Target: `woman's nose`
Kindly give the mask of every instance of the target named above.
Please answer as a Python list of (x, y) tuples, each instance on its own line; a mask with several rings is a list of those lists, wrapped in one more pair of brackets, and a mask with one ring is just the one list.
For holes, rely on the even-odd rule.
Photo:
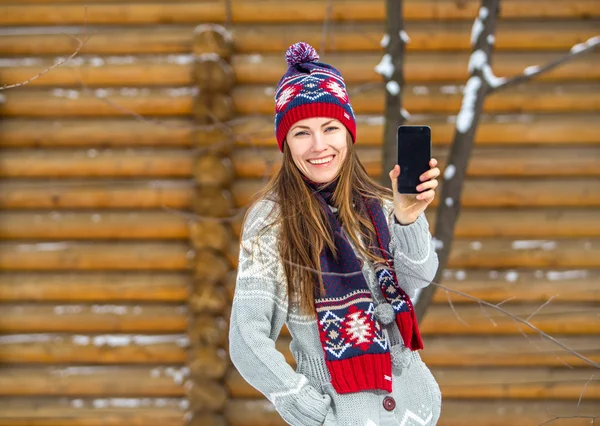
[(324, 135), (320, 133), (315, 133), (313, 137), (313, 147), (312, 147), (314, 151), (321, 151), (326, 150), (327, 146), (324, 139)]

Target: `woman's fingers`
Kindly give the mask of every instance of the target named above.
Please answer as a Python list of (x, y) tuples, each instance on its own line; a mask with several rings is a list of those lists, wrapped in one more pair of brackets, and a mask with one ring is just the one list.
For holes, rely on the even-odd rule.
[(432, 189), (427, 190), (427, 191), (419, 193), (416, 198), (419, 200), (428, 202), (429, 203), (433, 200), (435, 196), (435, 191)]
[(392, 189), (395, 193), (396, 192), (397, 184), (397, 179), (400, 174), (400, 167), (401, 166), (397, 165), (389, 172), (389, 176), (391, 181)]
[(422, 192), (425, 190), (430, 189), (435, 189), (438, 187), (439, 183), (436, 179), (432, 179), (417, 186), (417, 191)]

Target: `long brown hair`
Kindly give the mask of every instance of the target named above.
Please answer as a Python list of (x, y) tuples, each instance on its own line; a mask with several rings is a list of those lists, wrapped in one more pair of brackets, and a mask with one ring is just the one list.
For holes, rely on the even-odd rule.
[[(278, 248), (283, 264), (286, 278), (289, 301), (299, 300), (301, 311), (307, 314), (315, 314), (315, 286), (324, 291), (320, 262), (320, 253), (326, 245), (335, 256), (336, 250), (331, 229), (326, 214), (306, 184), (300, 171), (293, 161), (288, 145), (284, 141), (284, 153), (281, 167), (272, 177), (267, 184), (255, 197), (253, 203), (265, 198), (272, 198), (278, 205), (278, 213), (273, 224), (279, 225), (279, 235)], [(353, 244), (363, 256), (375, 262), (383, 262), (381, 258), (371, 253), (361, 242), (373, 241), (375, 233), (373, 225), (365, 209), (353, 207), (362, 205), (363, 197), (392, 200), (392, 191), (380, 185), (368, 175), (357, 155), (349, 133), (347, 140), (347, 153), (338, 173), (338, 181), (333, 196), (333, 201), (338, 210), (338, 216)]]

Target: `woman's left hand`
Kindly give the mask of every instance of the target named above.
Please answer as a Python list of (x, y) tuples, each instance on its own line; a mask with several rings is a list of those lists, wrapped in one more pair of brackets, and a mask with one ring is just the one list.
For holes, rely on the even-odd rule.
[(397, 165), (390, 171), (389, 176), (391, 180), (394, 200), (394, 211), (396, 218), (400, 224), (405, 225), (412, 224), (435, 198), (435, 190), (438, 186), (438, 182), (436, 178), (440, 175), (440, 171), (437, 167), (437, 160), (433, 157), (429, 163), (431, 168), (420, 176), (421, 183), (416, 187), (420, 194), (402, 194), (397, 191), (397, 179), (400, 174), (400, 166)]

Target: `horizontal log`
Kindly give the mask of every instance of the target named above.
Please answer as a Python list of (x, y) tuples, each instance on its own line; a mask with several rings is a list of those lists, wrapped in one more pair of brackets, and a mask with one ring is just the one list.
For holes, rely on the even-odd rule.
[[(0, 335), (0, 361), (3, 365), (20, 363), (29, 364), (152, 364), (162, 363), (181, 364), (187, 362), (189, 341), (185, 334), (171, 335), (129, 335), (125, 334), (101, 335), (80, 334), (76, 335), (56, 334), (38, 334), (26, 335)], [(202, 358), (205, 362), (215, 366), (220, 363), (215, 348), (211, 351), (204, 351)]]
[[(444, 273), (441, 284), (451, 289), (462, 292), (491, 303), (499, 303), (513, 297), (515, 302), (524, 302), (543, 303), (554, 297), (556, 302), (600, 302), (600, 290), (596, 284), (600, 278), (600, 271), (581, 269), (577, 270), (561, 269), (515, 270), (459, 270), (447, 269)], [(448, 298), (444, 290), (436, 292), (433, 303), (448, 304)], [(453, 292), (449, 292), (453, 304), (462, 303), (474, 302)]]
[[(189, 401), (180, 397), (153, 398), (141, 397), (110, 397), (88, 398), (62, 397), (49, 398), (39, 397), (5, 397), (0, 400), (0, 426), (128, 426), (135, 425), (162, 426), (183, 426), (185, 411)], [(210, 423), (207, 415), (206, 426), (223, 426), (217, 423)]]
[(49, 212), (30, 213), (26, 212), (10, 213), (0, 213), (0, 237), (5, 240), (16, 239), (50, 240), (65, 239), (86, 240), (93, 239), (112, 240), (135, 239), (184, 239), (188, 237), (189, 233), (187, 220), (170, 212), (142, 212), (119, 212), (97, 213)]
[[(87, 24), (153, 24), (211, 22), (225, 23), (227, 18), (224, 1), (182, 2), (165, 3), (159, 0), (148, 4), (132, 2), (121, 4), (103, 4), (104, 0), (96, 0), (94, 4), (87, 7), (87, 15), (83, 7), (75, 7), (71, 4), (46, 5), (44, 0), (27, 0), (22, 4), (39, 3), (35, 6), (7, 5), (2, 6), (3, 17), (0, 21), (0, 25), (51, 25), (82, 24), (85, 16)], [(309, 0), (297, 1), (292, 4), (283, 3), (272, 1), (234, 2), (230, 5), (231, 23), (322, 22), (326, 17), (325, 9), (319, 1)], [(501, 18), (580, 18), (599, 17), (600, 14), (593, 1), (585, 0), (574, 1), (570, 4), (563, 0), (548, 1), (541, 5), (536, 1), (506, 1), (500, 12)], [(471, 19), (476, 15), (478, 3), (472, 0), (459, 4), (451, 1), (430, 1), (407, 1), (404, 7), (403, 16), (405, 20), (446, 20)], [(385, 9), (383, 1), (363, 1), (345, 1), (344, 5), (333, 4), (327, 17), (333, 22), (385, 20)]]
[[(500, 180), (488, 179), (468, 179), (465, 184), (461, 202), (463, 208), (492, 207), (496, 208), (505, 207), (585, 207), (600, 206), (600, 184), (596, 180), (586, 179), (529, 179), (526, 186), (521, 179), (504, 179)], [(258, 180), (241, 180), (234, 183), (232, 190), (237, 206), (239, 207), (248, 205), (255, 193), (264, 186), (265, 182)], [(436, 197), (431, 206), (436, 206), (439, 201)]]
[(195, 193), (192, 181), (170, 181), (164, 180), (142, 181), (119, 181), (115, 180), (107, 181), (47, 181), (12, 182), (0, 183), (0, 208), (37, 209), (101, 209), (110, 208), (137, 209), (158, 209), (167, 208), (182, 211), (191, 205)]
[[(512, 148), (500, 147), (476, 146), (472, 152), (467, 171), (467, 176), (479, 177), (496, 176), (500, 177), (533, 176), (600, 176), (600, 171), (597, 166), (600, 159), (600, 147), (578, 146), (566, 148), (552, 146)], [(258, 148), (249, 147), (233, 151), (231, 157), (234, 167), (236, 176), (240, 178), (263, 178), (271, 175), (279, 168), (283, 158), (277, 147), (267, 148)], [(374, 177), (379, 177), (381, 173), (382, 154), (380, 147), (367, 147), (357, 144), (355, 148), (359, 158), (369, 174)], [(438, 161), (438, 167), (443, 170), (445, 168), (449, 150), (444, 147), (435, 147), (432, 154)], [(21, 162), (17, 159), (11, 159), (10, 151), (3, 161), (9, 164), (5, 169), (10, 169), (11, 164)], [(38, 168), (32, 166), (32, 170), (43, 169), (43, 164)]]
[[(152, 26), (135, 28), (111, 27), (107, 28), (99, 27), (85, 28), (88, 32), (93, 30), (94, 36), (88, 39), (80, 51), (85, 54), (138, 54), (179, 53), (191, 51), (193, 26), (185, 25), (170, 26)], [(516, 21), (499, 21), (495, 46), (499, 50), (568, 50), (574, 45), (597, 35), (595, 21), (544, 21), (538, 22)], [(293, 25), (286, 24), (257, 27), (253, 25), (239, 25), (234, 28), (234, 48), (238, 53), (282, 52), (291, 44), (301, 39), (317, 47), (321, 41), (321, 24), (315, 24)], [(85, 38), (83, 30), (76, 27), (58, 28), (47, 27), (46, 31), (27, 32), (22, 30), (17, 34), (8, 32), (0, 36), (0, 54), (7, 56), (36, 55), (40, 52), (59, 55), (72, 53), (79, 44), (75, 37)], [(471, 20), (462, 22), (406, 22), (406, 29), (412, 40), (407, 46), (407, 51), (450, 51), (471, 49), (469, 37), (472, 25)], [(380, 41), (384, 31), (383, 23), (375, 24), (353, 24), (339, 23), (329, 31), (328, 51), (381, 51)]]
[(188, 322), (185, 306), (159, 305), (116, 305), (106, 304), (84, 305), (73, 304), (63, 305), (7, 304), (3, 306), (2, 320), (0, 324), (0, 333), (184, 333)]
[(161, 117), (190, 115), (193, 109), (195, 93), (194, 88), (149, 89), (142, 90), (126, 88), (122, 89), (105, 89), (87, 90), (61, 89), (45, 90), (17, 91), (6, 95), (5, 100), (0, 106), (0, 112), (7, 117), (117, 117), (138, 115)]
[[(28, 84), (31, 87), (80, 87), (82, 83), (89, 87), (107, 87), (122, 86), (130, 88), (141, 86), (146, 87), (159, 85), (166, 87), (194, 86), (194, 57), (190, 54), (173, 55), (135, 56), (110, 56), (106, 57), (87, 55), (79, 56)], [(405, 58), (404, 79), (407, 83), (454, 82), (464, 83), (468, 78), (467, 65), (470, 53), (465, 52), (437, 53), (415, 52)], [(586, 81), (600, 79), (600, 55), (592, 52), (574, 59), (536, 78), (542, 81)], [(494, 52), (494, 73), (500, 76), (510, 76), (519, 74), (530, 65), (545, 64), (557, 58), (557, 53), (537, 52), (501, 52)], [(372, 70), (381, 59), (381, 52), (367, 53), (353, 53), (351, 58), (354, 62), (345, 66), (344, 76), (352, 95), (358, 88), (354, 85), (362, 82), (381, 83), (381, 77)], [(41, 58), (5, 59), (6, 66), (0, 66), (0, 80), (7, 84), (15, 84), (29, 79), (44, 69), (53, 65), (56, 60)], [(261, 63), (283, 69), (280, 55), (262, 55)], [(327, 53), (328, 60), (335, 64), (347, 64), (346, 55)], [(236, 78), (240, 81), (263, 78), (258, 76), (246, 76), (238, 70)], [(270, 91), (277, 80), (264, 79), (265, 84), (271, 85), (264, 89)], [(447, 90), (459, 89), (455, 86), (448, 85)], [(244, 64), (247, 58), (241, 57), (239, 63)], [(218, 75), (221, 80), (226, 75)], [(417, 85), (417, 90), (425, 91)]]
[(150, 397), (180, 397), (184, 395), (184, 389), (183, 384), (189, 374), (187, 368), (180, 365), (154, 367), (150, 366), (138, 367), (88, 366), (59, 368), (55, 367), (18, 367), (4, 368), (0, 377), (0, 396), (78, 396), (117, 397), (121, 396)]
[(128, 273), (84, 272), (34, 273), (30, 272), (18, 273), (0, 273), (0, 302), (25, 302), (29, 301), (52, 302), (91, 302), (95, 303), (112, 302), (179, 302), (184, 303), (188, 296), (192, 278), (187, 273), (167, 272), (156, 272), (136, 272)]
[[(4, 101), (0, 106), (0, 113), (7, 117), (117, 117), (125, 115), (137, 114), (149, 116), (179, 116), (196, 114), (200, 103), (195, 103), (193, 91), (173, 96), (163, 93), (161, 89), (150, 89), (147, 95), (132, 96), (116, 93), (107, 95), (105, 100), (98, 98), (96, 94), (88, 91), (80, 92), (73, 90), (74, 96), (69, 96), (69, 90), (55, 89), (51, 91), (45, 90), (15, 91), (7, 93)], [(558, 87), (544, 83), (515, 86), (490, 95), (486, 100), (484, 111), (489, 113), (554, 112), (586, 112), (600, 109), (600, 102), (596, 94), (600, 88), (600, 84), (590, 83), (562, 84)], [(462, 98), (461, 92), (447, 93), (443, 86), (435, 85), (424, 86), (428, 95), (416, 94), (413, 85), (405, 88), (404, 104), (411, 113), (454, 113), (460, 109)], [(273, 97), (262, 89), (243, 85), (243, 92), (235, 94), (233, 107), (241, 114), (270, 113), (273, 109)], [(379, 114), (383, 112), (385, 93), (380, 87), (361, 92), (352, 98), (353, 109), (361, 114)], [(224, 122), (229, 119), (228, 109), (219, 107), (228, 116), (220, 117)], [(260, 73), (258, 67), (254, 73)]]
[(79, 270), (83, 271), (114, 270), (155, 270), (184, 271), (191, 265), (188, 258), (189, 246), (188, 242), (172, 242), (154, 243), (150, 242), (138, 243), (88, 243), (64, 241), (66, 242), (32, 243), (0, 243), (0, 271), (58, 271)]
[(0, 123), (1, 147), (34, 147), (67, 146), (88, 147), (87, 154), (92, 157), (97, 154), (100, 149), (111, 147), (122, 148), (128, 146), (142, 147), (146, 146), (171, 148), (188, 147), (192, 145), (192, 133), (193, 127), (189, 120), (167, 118), (159, 120), (157, 125), (151, 121), (138, 121), (130, 117), (107, 119), (62, 119), (52, 120), (26, 119), (4, 120)]
[(97, 177), (141, 177), (182, 178), (191, 176), (194, 157), (193, 151), (188, 150), (138, 149), (93, 149), (81, 150), (9, 150), (3, 151), (0, 161), (0, 177), (4, 178)]
[[(0, 148), (64, 147), (93, 147), (87, 155), (97, 155), (100, 149), (107, 148), (158, 146), (167, 148), (188, 147), (193, 144), (192, 131), (194, 127), (187, 120), (161, 119), (158, 124), (136, 121), (130, 118), (106, 118), (102, 119), (7, 119), (0, 121)], [(536, 144), (567, 145), (571, 148), (574, 144), (600, 144), (600, 125), (597, 116), (591, 113), (569, 114), (553, 114), (483, 115), (477, 131), (476, 145), (488, 145), (501, 144), (505, 146)], [(265, 147), (274, 148), (273, 118), (269, 115), (245, 117), (233, 124), (238, 146)], [(432, 128), (432, 140), (434, 146), (449, 145), (452, 140), (455, 128), (452, 122), (453, 116), (439, 115), (414, 116), (412, 124), (429, 124)], [(360, 146), (381, 146), (384, 117), (357, 115)], [(202, 138), (203, 132), (198, 132)]]
[[(442, 426), (461, 426), (467, 424), (493, 426), (527, 426), (543, 424), (557, 416), (565, 416), (570, 419), (554, 423), (572, 426), (584, 426), (590, 423), (588, 416), (596, 416), (597, 412), (594, 401), (582, 401), (577, 412), (582, 418), (574, 418), (573, 404), (571, 402), (553, 401), (536, 402), (532, 401), (514, 401), (510, 400), (496, 401), (474, 400), (460, 400), (444, 399), (441, 417), (437, 425)], [(231, 399), (228, 403), (225, 410), (227, 421), (230, 426), (285, 426), (286, 424), (268, 400), (263, 399)]]

